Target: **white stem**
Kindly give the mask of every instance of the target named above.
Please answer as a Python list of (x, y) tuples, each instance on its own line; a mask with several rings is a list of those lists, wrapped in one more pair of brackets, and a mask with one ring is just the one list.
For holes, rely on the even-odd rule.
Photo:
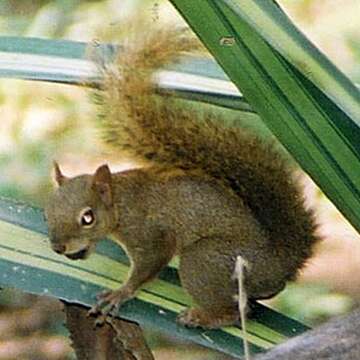
[(237, 256), (236, 262), (235, 269), (236, 276), (238, 280), (238, 303), (242, 330), (243, 334), (243, 342), (245, 359), (250, 360), (250, 355), (249, 346), (247, 338), (246, 323), (246, 313), (247, 297), (246, 292), (244, 286), (244, 269), (247, 264), (246, 260), (241, 257), (242, 256)]

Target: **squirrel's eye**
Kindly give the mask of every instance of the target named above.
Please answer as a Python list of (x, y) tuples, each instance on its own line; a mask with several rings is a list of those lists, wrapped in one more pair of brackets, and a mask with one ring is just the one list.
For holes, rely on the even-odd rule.
[(84, 227), (90, 227), (94, 224), (95, 220), (95, 216), (91, 208), (84, 208), (80, 215), (80, 225)]

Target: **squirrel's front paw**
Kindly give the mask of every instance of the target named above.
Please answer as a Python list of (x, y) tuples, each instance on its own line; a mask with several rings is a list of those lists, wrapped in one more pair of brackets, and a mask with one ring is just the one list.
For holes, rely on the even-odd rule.
[(97, 295), (97, 303), (89, 310), (88, 315), (97, 315), (98, 317), (95, 324), (99, 325), (103, 324), (108, 316), (116, 316), (118, 312), (119, 308), (125, 301), (129, 300), (133, 296), (125, 289), (121, 288), (116, 291), (108, 290), (102, 292)]

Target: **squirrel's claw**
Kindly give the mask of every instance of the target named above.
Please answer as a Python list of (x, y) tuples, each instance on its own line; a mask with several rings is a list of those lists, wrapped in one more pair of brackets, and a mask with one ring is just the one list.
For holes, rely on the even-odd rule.
[(99, 326), (103, 326), (104, 324), (107, 320), (107, 315), (103, 315), (102, 314), (98, 315), (95, 321), (95, 327)]
[(87, 313), (87, 315), (88, 317), (99, 314), (100, 312), (100, 307), (99, 309), (98, 304), (94, 304), (96, 305), (93, 305)]
[(98, 303), (110, 296), (114, 291), (112, 290), (105, 290), (101, 292), (96, 295), (96, 299), (98, 300)]
[(118, 313), (121, 304), (130, 298), (130, 294), (126, 291), (121, 288), (115, 291), (107, 290), (100, 293), (96, 296), (97, 300), (98, 300), (96, 304), (88, 311), (88, 315), (96, 315), (97, 317), (95, 324), (97, 325), (101, 325), (106, 321), (108, 317), (115, 317)]

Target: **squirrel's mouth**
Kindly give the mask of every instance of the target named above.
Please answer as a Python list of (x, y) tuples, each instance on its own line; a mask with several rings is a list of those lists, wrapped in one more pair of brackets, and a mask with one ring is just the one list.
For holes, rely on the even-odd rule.
[(87, 257), (89, 249), (88, 247), (85, 248), (75, 253), (67, 254), (65, 254), (66, 257), (72, 260), (85, 259)]

